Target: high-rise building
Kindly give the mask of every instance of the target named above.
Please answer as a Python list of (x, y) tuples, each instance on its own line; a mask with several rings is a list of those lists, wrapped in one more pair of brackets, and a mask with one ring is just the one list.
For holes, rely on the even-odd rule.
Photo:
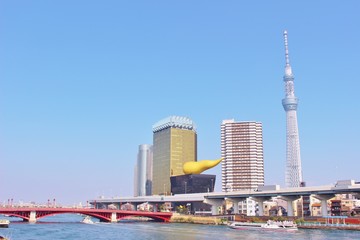
[(191, 161), (197, 161), (197, 136), (195, 124), (192, 120), (186, 117), (170, 116), (156, 123), (153, 127), (153, 174), (152, 195), (158, 195), (163, 194), (167, 195), (171, 194), (170, 176), (174, 176), (183, 175), (183, 163)]
[(134, 169), (134, 196), (137, 197), (138, 195), (138, 175), (137, 168), (137, 164), (136, 162)]
[(146, 144), (141, 144), (143, 145), (139, 145), (139, 149), (137, 159), (137, 163), (135, 167), (135, 171), (134, 176), (135, 176), (134, 183), (134, 195), (137, 196), (142, 196), (151, 195), (152, 179), (152, 172), (153, 156), (152, 145)]
[(262, 127), (262, 123), (258, 122), (237, 122), (233, 119), (229, 120), (223, 120), (221, 127), (221, 154), (223, 159), (222, 164), (222, 191), (228, 192), (251, 189), (257, 189), (259, 185), (264, 185), (264, 173), (263, 150)]
[(300, 152), (299, 133), (298, 131), (297, 114), (298, 99), (295, 97), (294, 86), (294, 78), (290, 64), (288, 46), (287, 31), (284, 31), (285, 51), (285, 58), (286, 62), (285, 69), (285, 74), (283, 78), (285, 85), (285, 97), (282, 101), (282, 104), (286, 113), (286, 164), (285, 181), (286, 187), (300, 187), (303, 181), (302, 178), (302, 173)]

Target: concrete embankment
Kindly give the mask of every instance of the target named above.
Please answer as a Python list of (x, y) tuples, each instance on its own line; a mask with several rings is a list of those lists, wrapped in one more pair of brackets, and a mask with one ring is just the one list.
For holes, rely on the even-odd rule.
[[(169, 221), (172, 223), (191, 223), (195, 224), (218, 225), (226, 225), (228, 222), (226, 218), (218, 216), (219, 217), (209, 216), (200, 216), (188, 215), (174, 214)], [(354, 224), (326, 224), (317, 222), (306, 222), (302, 219), (295, 219), (294, 217), (290, 218), (285, 218), (283, 217), (279, 220), (283, 221), (284, 220), (294, 221), (298, 223), (298, 229), (327, 229), (332, 230), (330, 229), (343, 230), (351, 230), (360, 231), (360, 225)], [(233, 219), (237, 221), (250, 222), (265, 222), (270, 219), (269, 217), (265, 218), (253, 217), (244, 217), (235, 219)]]
[(191, 223), (198, 224), (217, 225), (223, 225), (227, 224), (227, 221), (221, 218), (215, 217), (200, 216), (186, 215), (173, 215), (170, 220), (171, 223)]
[(301, 229), (319, 229), (336, 230), (349, 230), (360, 231), (360, 226), (352, 225), (299, 225), (298, 228)]

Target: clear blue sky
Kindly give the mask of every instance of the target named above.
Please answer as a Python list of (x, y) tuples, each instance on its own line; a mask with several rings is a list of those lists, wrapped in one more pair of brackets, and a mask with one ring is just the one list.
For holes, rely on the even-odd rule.
[[(290, 60), (295, 77), (295, 94), (299, 98), (298, 117), (304, 180), (311, 186), (332, 184), (338, 179), (360, 179), (359, 167), (360, 105), (359, 94), (360, 44), (360, 1), (225, 1), (34, 1), (2, 0), (0, 7), (0, 203), (12, 197), (14, 202), (25, 201), (45, 202), (54, 198), (59, 202), (67, 204), (82, 202), (100, 196), (131, 196), (133, 192), (133, 172), (139, 144), (152, 143), (152, 125), (161, 119), (171, 115), (186, 116), (194, 120), (198, 128), (198, 159), (214, 159), (220, 157), (220, 124), (223, 119), (234, 118), (239, 121), (255, 120), (263, 123), (265, 183), (284, 185), (285, 157), (285, 114), (281, 102), (284, 95), (283, 77), (285, 64), (283, 38), (283, 30), (288, 29)], [(219, 166), (207, 172), (217, 174), (216, 188), (220, 190), (221, 170)]]

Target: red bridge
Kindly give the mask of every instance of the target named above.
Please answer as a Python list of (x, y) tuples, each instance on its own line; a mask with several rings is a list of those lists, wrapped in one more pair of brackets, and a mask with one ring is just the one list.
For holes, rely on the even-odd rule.
[(0, 214), (10, 215), (9, 216), (22, 218), (25, 222), (26, 221), (34, 223), (39, 219), (50, 216), (61, 214), (71, 213), (78, 214), (82, 214), (96, 218), (104, 222), (116, 222), (122, 219), (128, 218), (133, 216), (140, 217), (146, 217), (162, 222), (168, 222), (173, 214), (169, 212), (158, 212), (136, 211), (117, 210), (105, 209), (100, 209), (78, 208), (68, 208), (32, 207), (0, 207)]

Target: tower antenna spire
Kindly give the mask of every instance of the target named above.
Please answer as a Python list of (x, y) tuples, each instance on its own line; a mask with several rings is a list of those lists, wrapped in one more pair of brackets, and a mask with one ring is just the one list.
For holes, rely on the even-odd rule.
[(287, 32), (285, 29), (284, 33), (285, 51), (285, 60), (286, 60), (284, 80), (285, 86), (285, 97), (282, 101), (282, 104), (286, 113), (286, 151), (286, 161), (285, 182), (287, 187), (299, 187), (303, 181), (302, 178), (302, 173), (300, 151), (299, 134), (297, 120), (297, 112), (298, 100), (295, 95), (294, 86), (294, 78), (289, 60), (288, 45)]
[(287, 30), (284, 31), (284, 36), (285, 50), (285, 54), (286, 66), (290, 65), (289, 57), (288, 44)]

